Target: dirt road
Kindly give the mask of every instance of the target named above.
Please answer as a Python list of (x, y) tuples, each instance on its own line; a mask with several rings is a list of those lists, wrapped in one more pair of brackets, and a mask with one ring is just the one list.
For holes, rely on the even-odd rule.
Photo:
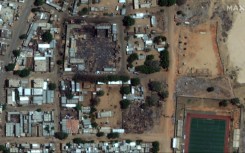
[[(168, 37), (167, 38), (170, 45), (169, 49), (170, 61), (170, 65), (167, 78), (169, 96), (165, 105), (165, 113), (167, 116), (171, 116), (174, 115), (175, 97), (176, 74), (177, 69), (176, 48), (174, 40), (175, 32), (174, 34), (175, 28), (174, 18), (175, 10), (175, 6), (171, 6), (173, 7), (168, 7), (166, 10), (168, 21), (167, 29), (168, 33)], [(171, 145), (171, 138), (173, 138), (174, 132), (174, 125), (172, 119), (173, 118), (164, 118), (163, 127), (164, 134), (162, 139), (164, 139), (162, 144), (161, 142), (161, 151), (166, 152), (172, 152)]]

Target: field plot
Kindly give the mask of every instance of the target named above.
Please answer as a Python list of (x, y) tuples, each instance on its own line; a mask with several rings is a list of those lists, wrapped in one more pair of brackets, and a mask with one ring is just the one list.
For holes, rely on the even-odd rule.
[(191, 153), (202, 152), (206, 153), (207, 152), (211, 153), (214, 152), (227, 152), (228, 138), (229, 121), (229, 117), (223, 116), (210, 115), (196, 114), (189, 114), (187, 115), (186, 132), (186, 144), (185, 142), (186, 147), (185, 151)]

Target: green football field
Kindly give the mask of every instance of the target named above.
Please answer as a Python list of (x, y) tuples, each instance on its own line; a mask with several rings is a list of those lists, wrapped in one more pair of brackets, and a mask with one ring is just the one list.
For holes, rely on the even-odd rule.
[(191, 121), (190, 132), (190, 136), (188, 152), (191, 153), (223, 153), (224, 151), (225, 138), (226, 130), (226, 120), (210, 119), (196, 118), (192, 118)]

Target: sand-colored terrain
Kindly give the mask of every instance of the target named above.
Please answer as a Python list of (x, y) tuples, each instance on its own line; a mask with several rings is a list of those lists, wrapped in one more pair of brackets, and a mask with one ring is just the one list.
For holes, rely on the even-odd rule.
[(207, 23), (202, 24), (194, 28), (189, 28), (187, 27), (182, 29), (179, 36), (179, 55), (178, 53), (179, 59), (178, 57), (179, 63), (179, 74), (195, 75), (202, 76), (218, 76), (223, 74), (223, 68), (220, 59), (216, 42), (216, 24), (207, 22)]
[[(245, 41), (245, 33), (244, 29), (245, 21), (245, 11), (242, 11), (238, 13), (232, 28), (229, 34), (227, 44), (229, 55), (229, 62), (230, 60), (229, 66), (232, 68), (238, 68), (239, 70), (237, 74), (237, 82), (240, 83), (245, 83)], [(239, 4), (244, 6), (245, 5), (245, 1), (243, 0), (239, 0)]]

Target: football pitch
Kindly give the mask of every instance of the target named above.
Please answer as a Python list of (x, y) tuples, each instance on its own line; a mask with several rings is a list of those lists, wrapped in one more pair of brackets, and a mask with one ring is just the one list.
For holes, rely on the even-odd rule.
[(190, 153), (220, 153), (225, 152), (225, 147), (226, 127), (226, 120), (217, 119), (199, 118), (191, 118), (190, 123), (190, 133), (188, 151)]

